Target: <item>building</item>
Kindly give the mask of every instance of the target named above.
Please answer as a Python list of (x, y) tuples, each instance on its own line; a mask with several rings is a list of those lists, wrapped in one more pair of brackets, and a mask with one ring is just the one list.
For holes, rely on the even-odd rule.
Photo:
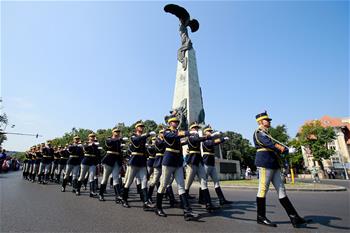
[[(332, 127), (336, 134), (336, 139), (327, 145), (335, 151), (334, 155), (329, 159), (325, 160), (322, 162), (325, 169), (331, 169), (337, 171), (338, 174), (342, 174), (346, 169), (348, 174), (350, 174), (350, 117), (344, 118), (334, 118), (326, 115), (319, 119), (323, 127)], [(314, 166), (318, 166), (320, 165), (313, 161), (313, 157), (311, 151), (304, 147), (302, 149), (304, 160), (305, 167), (310, 170)], [(307, 123), (311, 121), (307, 121)]]

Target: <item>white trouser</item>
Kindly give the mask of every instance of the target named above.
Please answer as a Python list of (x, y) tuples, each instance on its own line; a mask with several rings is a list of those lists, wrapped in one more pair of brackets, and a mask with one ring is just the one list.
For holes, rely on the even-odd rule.
[(128, 166), (129, 173), (128, 171), (128, 176), (125, 183), (125, 188), (129, 188), (131, 185), (135, 177), (141, 181), (141, 187), (142, 189), (147, 188), (147, 171), (146, 167), (138, 167), (129, 165), (131, 166)]
[(88, 166), (90, 165), (81, 165), (80, 175), (78, 181), (81, 181), (85, 179), (87, 175), (88, 171), (89, 173), (89, 182), (93, 182), (94, 180), (94, 179), (96, 172), (96, 166), (94, 165)]
[(216, 168), (214, 167), (216, 166), (212, 166), (204, 165), (204, 167), (206, 175), (206, 178), (207, 182), (208, 180), (209, 175), (214, 183), (214, 186), (215, 188), (220, 187), (219, 179)]
[(112, 167), (108, 165), (104, 164), (103, 165), (103, 177), (101, 183), (102, 184), (107, 184), (109, 176), (112, 174), (113, 180), (113, 186), (119, 184), (119, 175), (121, 168), (117, 162), (116, 161), (113, 167)]
[(78, 179), (78, 174), (80, 169), (80, 165), (74, 165), (68, 164), (66, 167), (66, 169), (64, 179), (68, 179), (71, 173), (72, 173), (72, 180)]
[(189, 164), (188, 166), (187, 164), (186, 175), (185, 190), (189, 190), (193, 182), (195, 176), (197, 175), (198, 179), (199, 177), (201, 189), (204, 190), (208, 188), (207, 184), (207, 180), (206, 175), (204, 168), (202, 164), (197, 165), (193, 165)]
[(260, 167), (259, 168), (259, 187), (257, 195), (257, 197), (263, 198), (266, 197), (269, 188), (270, 182), (272, 182), (277, 192), (279, 199), (286, 197), (286, 193), (284, 183), (282, 182), (280, 169), (271, 169)]
[(184, 180), (183, 167), (176, 167), (164, 166), (163, 164), (162, 169), (162, 174), (161, 179), (160, 186), (158, 189), (158, 193), (165, 193), (166, 189), (171, 183), (175, 178), (175, 182), (176, 181), (178, 189), (178, 194), (181, 195), (185, 193), (184, 182)]

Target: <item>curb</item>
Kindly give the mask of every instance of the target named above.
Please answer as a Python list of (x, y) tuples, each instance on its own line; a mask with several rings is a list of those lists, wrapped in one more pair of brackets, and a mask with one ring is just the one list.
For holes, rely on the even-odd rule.
[[(340, 186), (336, 186), (333, 188), (287, 188), (286, 186), (286, 190), (289, 191), (299, 191), (316, 192), (334, 192), (343, 191), (347, 191), (347, 188)], [(228, 185), (220, 185), (220, 187), (225, 188), (237, 189), (244, 190), (244, 189), (249, 190), (258, 190), (258, 187), (254, 186), (246, 186)], [(215, 187), (211, 184), (207, 185), (210, 187)], [(270, 187), (271, 190), (275, 190), (273, 186)]]

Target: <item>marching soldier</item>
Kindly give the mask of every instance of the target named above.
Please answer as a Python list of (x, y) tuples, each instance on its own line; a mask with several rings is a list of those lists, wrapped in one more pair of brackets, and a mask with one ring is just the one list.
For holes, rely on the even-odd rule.
[[(42, 152), (43, 156), (42, 161), (40, 164), (39, 169), (41, 171), (41, 175), (43, 170), (44, 170), (44, 173), (43, 180), (42, 184), (47, 184), (49, 180), (50, 170), (51, 172), (51, 166), (53, 159), (54, 154), (54, 150), (51, 145), (51, 140), (47, 141), (47, 146), (43, 148), (42, 147)], [(41, 170), (40, 168), (41, 165)]]
[(78, 175), (80, 168), (80, 164), (81, 160), (84, 155), (84, 150), (79, 136), (76, 136), (72, 139), (74, 140), (72, 145), (68, 146), (69, 157), (67, 163), (64, 179), (63, 179), (61, 191), (65, 192), (66, 185), (70, 176), (71, 172), (72, 174), (72, 188), (73, 186), (72, 192), (76, 192), (77, 185), (78, 179)]
[(84, 146), (84, 156), (81, 162), (81, 167), (80, 174), (77, 185), (76, 195), (79, 196), (80, 194), (80, 189), (83, 181), (88, 172), (89, 172), (89, 177), (88, 175), (90, 190), (90, 197), (94, 197), (97, 195), (96, 191), (97, 189), (95, 179), (96, 171), (96, 167), (98, 163), (100, 155), (100, 151), (99, 144), (96, 140), (96, 135), (93, 133), (88, 134), (89, 140)]
[(163, 128), (162, 130), (160, 130), (158, 135), (155, 140), (155, 147), (154, 145), (155, 151), (155, 158), (153, 164), (153, 176), (149, 183), (148, 197), (150, 202), (153, 202), (152, 197), (155, 186), (159, 183), (161, 175), (162, 163), (163, 158), (165, 150), (165, 145), (163, 132), (164, 132)]
[(121, 186), (119, 176), (122, 165), (123, 159), (122, 149), (122, 145), (127, 138), (122, 139), (120, 134), (121, 130), (118, 128), (112, 128), (112, 136), (106, 140), (107, 154), (103, 157), (102, 161), (103, 169), (103, 176), (100, 187), (99, 194), (99, 200), (104, 202), (104, 194), (108, 180), (110, 174), (112, 174), (113, 180), (113, 187), (115, 194), (115, 199), (116, 203), (120, 203), (122, 199), (120, 195), (121, 195)]
[(129, 163), (127, 179), (124, 186), (123, 197), (122, 203), (123, 207), (128, 208), (130, 207), (127, 200), (128, 198), (129, 189), (135, 177), (141, 179), (141, 190), (140, 197), (143, 202), (143, 208), (145, 211), (149, 210), (153, 208), (148, 199), (147, 194), (148, 196), (147, 189), (147, 170), (146, 165), (147, 167), (146, 146), (146, 141), (149, 136), (153, 136), (156, 134), (153, 132), (147, 133), (143, 133), (145, 127), (141, 120), (135, 123), (135, 133), (133, 133), (131, 137), (129, 151), (130, 149), (131, 155)]
[(197, 175), (200, 181), (200, 188), (205, 201), (207, 211), (212, 212), (214, 208), (212, 204), (210, 195), (207, 184), (207, 179), (205, 171), (203, 166), (203, 162), (201, 152), (201, 142), (207, 139), (204, 137), (200, 137), (198, 133), (200, 126), (195, 122), (190, 125), (190, 135), (187, 140), (188, 144), (188, 154), (186, 155), (186, 159), (187, 169), (186, 174), (185, 191), (188, 198), (189, 194), (189, 190), (193, 182), (195, 176)]
[(272, 182), (277, 192), (280, 202), (285, 209), (292, 223), (293, 227), (298, 227), (311, 221), (310, 220), (306, 220), (299, 216), (287, 196), (284, 184), (281, 179), (281, 174), (279, 160), (279, 155), (288, 153), (288, 148), (270, 136), (268, 130), (272, 121), (266, 111), (255, 116), (259, 126), (255, 132), (253, 138), (256, 149), (257, 149), (255, 163), (259, 170), (259, 187), (256, 200), (257, 204), (257, 223), (273, 227), (278, 226), (266, 218), (266, 195), (269, 188), (270, 182)]
[(172, 176), (175, 178), (178, 187), (178, 191), (182, 205), (184, 209), (184, 219), (187, 221), (197, 217), (197, 214), (193, 213), (186, 195), (184, 185), (183, 162), (182, 147), (180, 139), (189, 135), (189, 131), (181, 131), (177, 130), (179, 123), (179, 121), (174, 115), (167, 120), (169, 127), (164, 131), (165, 151), (162, 163), (162, 174), (160, 186), (157, 191), (156, 210), (156, 214), (159, 216), (164, 217), (168, 216), (164, 212), (162, 208), (162, 204), (163, 196), (166, 190), (166, 187), (170, 184)]
[[(226, 204), (232, 204), (232, 202), (225, 199), (225, 198), (220, 186), (219, 179), (215, 166), (215, 146), (220, 144), (229, 139), (228, 137), (223, 137), (225, 138), (214, 136), (213, 131), (213, 129), (209, 126), (205, 128), (203, 132), (206, 137), (206, 140), (202, 143), (203, 147), (203, 157), (204, 167), (206, 175), (206, 177), (210, 176), (214, 183), (215, 190), (219, 200), (219, 204), (222, 206)], [(201, 195), (201, 190), (200, 192), (200, 197)]]
[(60, 181), (62, 170), (63, 172), (63, 176), (65, 175), (65, 171), (67, 162), (69, 157), (68, 144), (65, 144), (67, 145), (63, 148), (61, 145), (59, 152), (59, 159), (57, 171), (56, 175), (56, 179), (59, 184), (60, 182)]
[(27, 176), (30, 176), (29, 172), (30, 162), (31, 154), (30, 156), (31, 147), (29, 150), (25, 152), (25, 158), (23, 168), (23, 178), (27, 180), (31, 178)]
[[(38, 173), (39, 175), (39, 169), (41, 161), (43, 156), (41, 151), (40, 149), (40, 145), (36, 145), (38, 146), (35, 146), (35, 158), (36, 158), (33, 166), (32, 177), (32, 182), (35, 182), (35, 178)], [(38, 175), (38, 179), (40, 179), (39, 177)], [(37, 180), (40, 181), (42, 180)]]
[(152, 175), (154, 170), (153, 166), (155, 159), (155, 153), (156, 153), (155, 149), (155, 145), (156, 137), (152, 137), (151, 140), (151, 144), (147, 146), (146, 145), (146, 150), (148, 158), (147, 162), (147, 166), (148, 180), (151, 175)]
[[(50, 176), (50, 181), (52, 182), (54, 181), (54, 177), (57, 172), (56, 171), (58, 167), (58, 165), (60, 158), (59, 150), (63, 149), (61, 148), (63, 147), (59, 147), (55, 146), (54, 149), (54, 160), (52, 162)], [(55, 182), (58, 183), (56, 178)]]

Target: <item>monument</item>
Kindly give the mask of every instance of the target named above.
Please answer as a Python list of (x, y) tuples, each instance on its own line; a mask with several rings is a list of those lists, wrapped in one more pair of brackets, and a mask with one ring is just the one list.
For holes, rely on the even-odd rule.
[[(174, 4), (169, 4), (164, 7), (165, 12), (175, 15), (179, 20), (179, 29), (181, 41), (181, 45), (177, 54), (177, 64), (175, 88), (174, 92), (172, 108), (172, 112), (176, 112), (176, 114), (180, 120), (179, 128), (187, 131), (189, 123), (196, 122), (203, 126), (205, 123), (205, 114), (203, 105), (202, 92), (199, 84), (199, 80), (196, 59), (196, 54), (191, 40), (189, 37), (187, 27), (190, 27), (192, 33), (198, 31), (199, 27), (199, 22), (195, 19), (191, 19), (189, 14), (185, 8)], [(231, 179), (240, 179), (240, 165), (238, 160), (228, 160), (222, 159), (221, 147), (218, 145), (216, 157), (217, 157), (215, 166), (222, 180)], [(184, 154), (188, 153), (185, 145), (183, 149)], [(201, 136), (203, 132), (199, 132)]]
[(187, 27), (189, 27), (193, 33), (199, 29), (199, 22), (195, 19), (190, 19), (190, 16), (186, 9), (174, 4), (169, 4), (164, 7), (165, 12), (171, 13), (178, 17), (180, 22), (179, 29), (181, 41), (181, 46), (178, 50), (177, 59), (177, 63), (176, 80), (172, 108), (174, 110), (178, 110), (183, 117), (180, 128), (186, 128), (192, 122), (196, 122), (204, 125), (205, 121), (205, 115), (203, 105), (202, 93), (200, 88), (198, 74), (195, 51), (192, 45), (191, 39), (189, 37)]

